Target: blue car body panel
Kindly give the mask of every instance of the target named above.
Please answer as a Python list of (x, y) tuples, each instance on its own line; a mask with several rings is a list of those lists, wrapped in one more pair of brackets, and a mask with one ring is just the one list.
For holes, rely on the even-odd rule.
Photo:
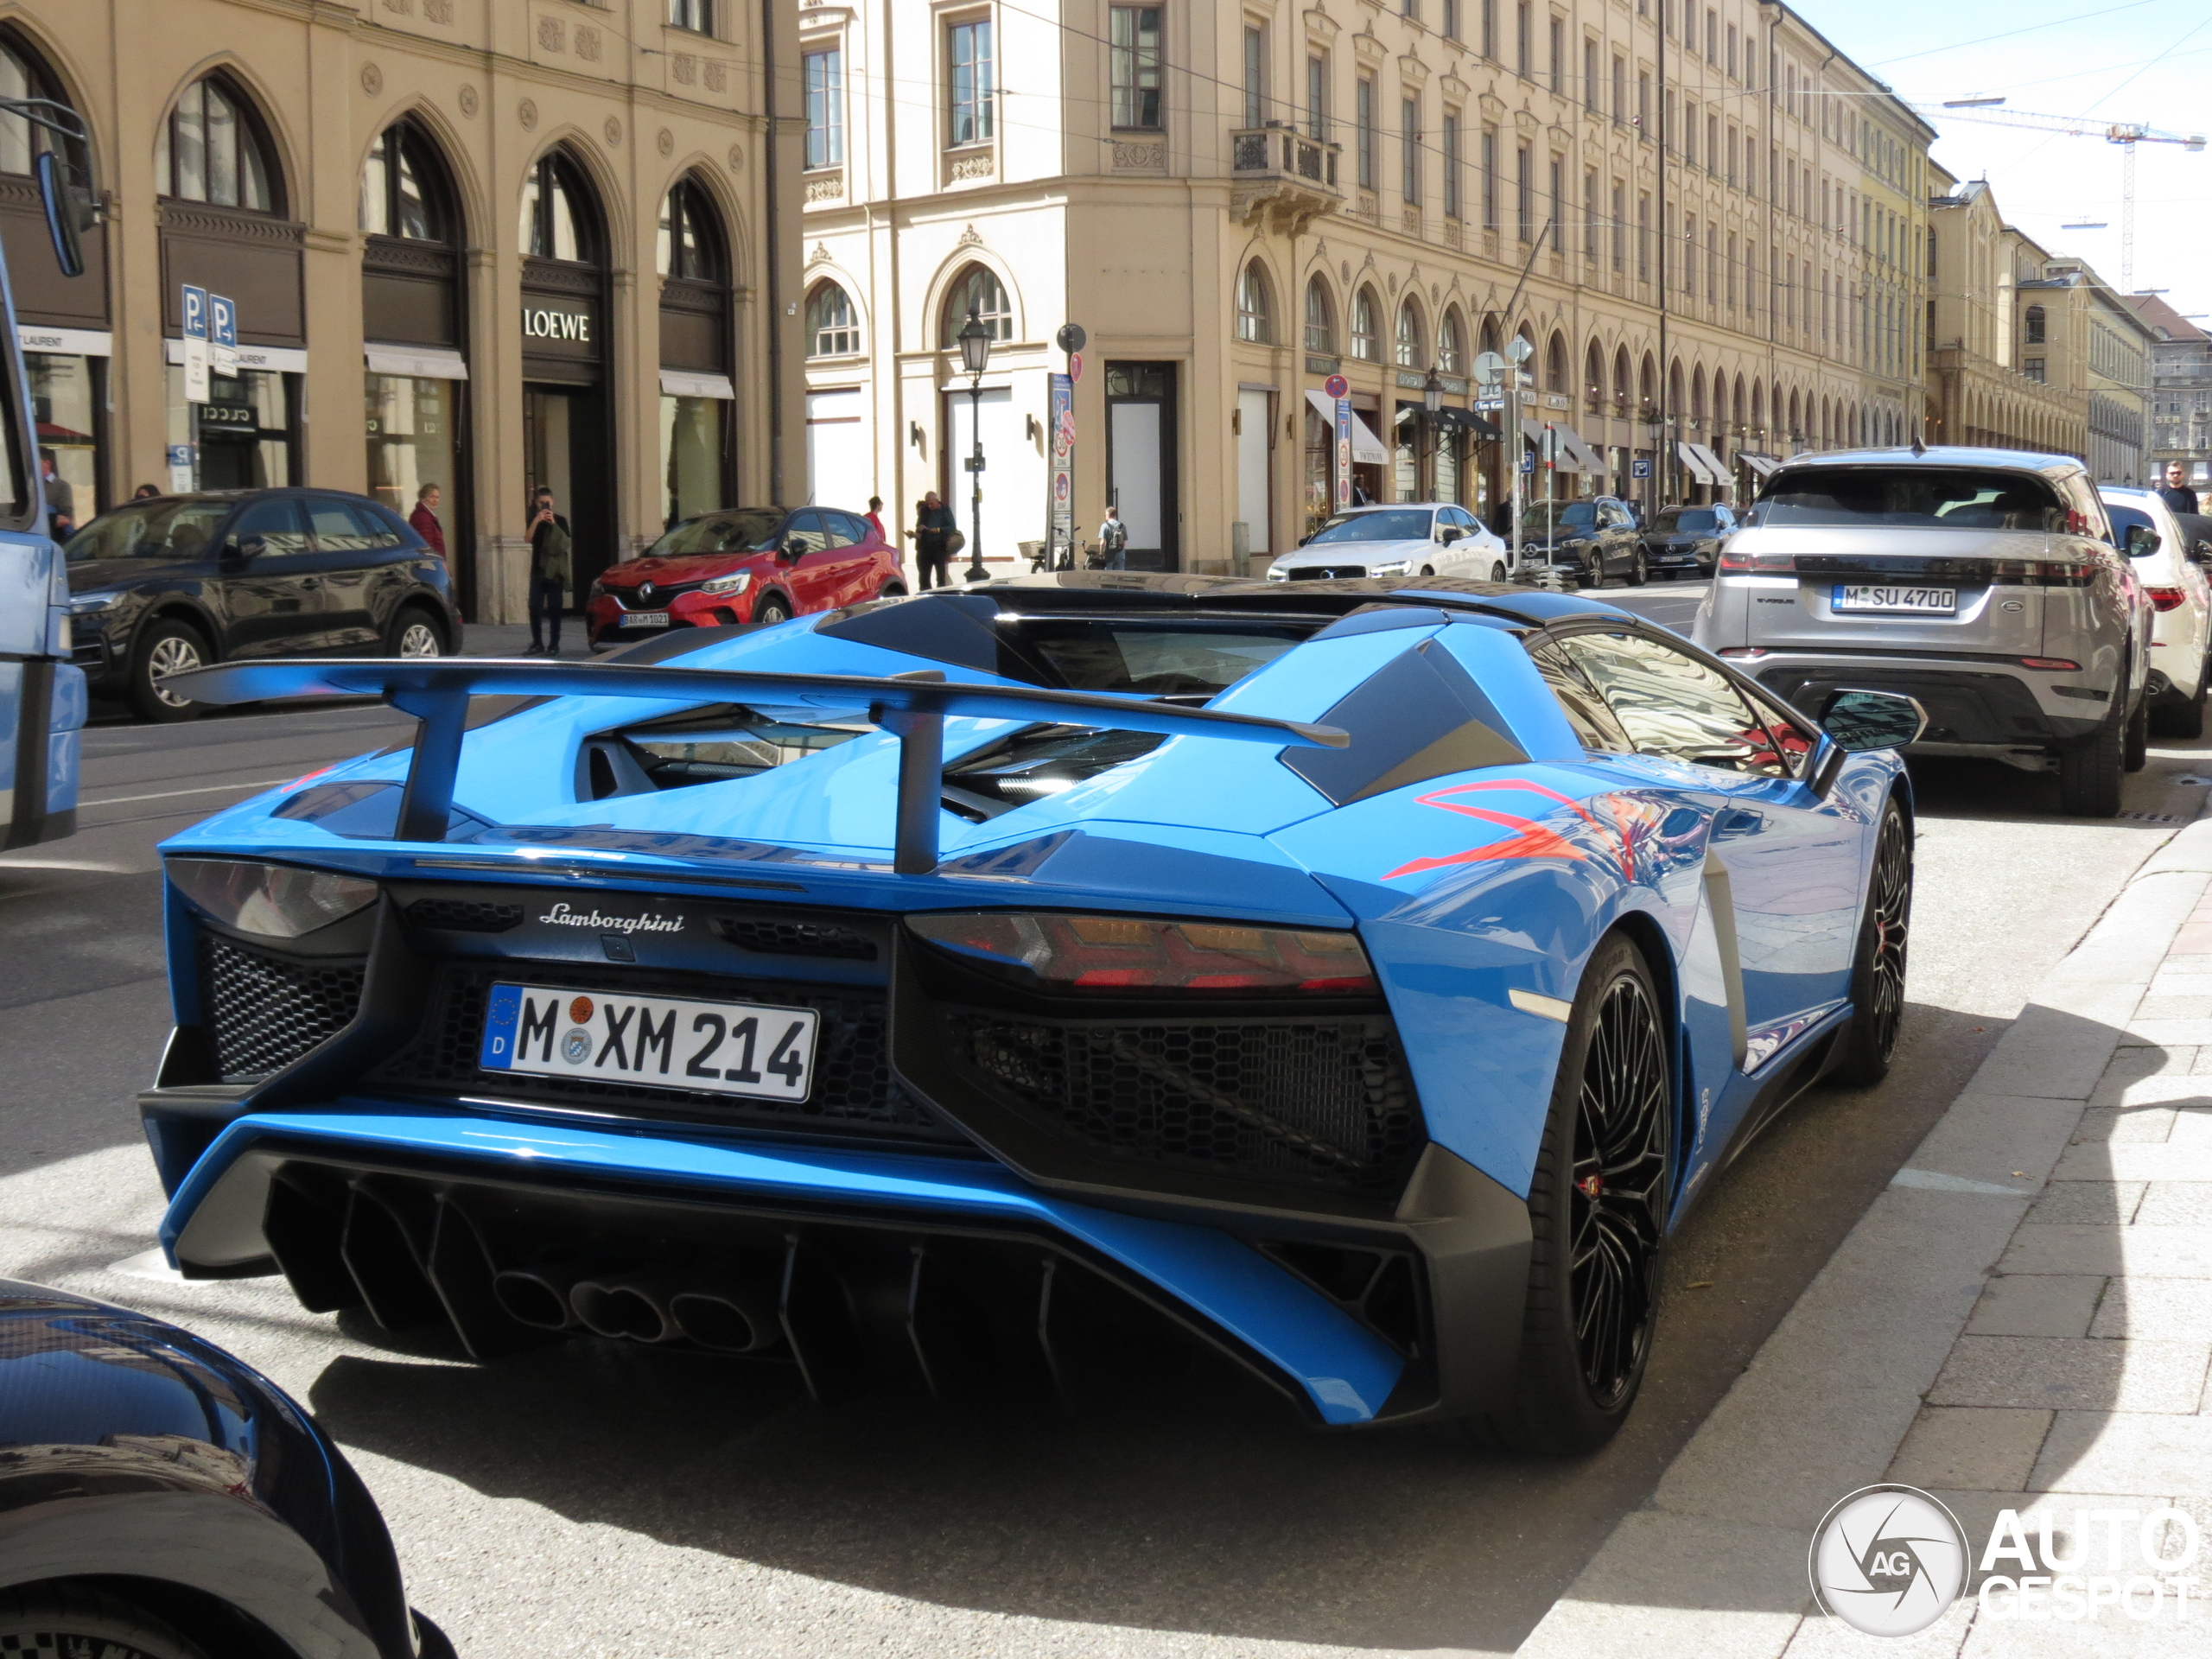
[[(1324, 1424), (1366, 1422), (1402, 1411), (1419, 1368), (1448, 1395), (1459, 1359), (1410, 1351), (1270, 1241), (1309, 1211), (1315, 1236), (1421, 1255), (1440, 1306), (1455, 1274), (1516, 1261), (1511, 1218), (1528, 1195), (1567, 1029), (1555, 1010), (1572, 1001), (1592, 951), (1616, 929), (1633, 931), (1675, 1017), (1677, 1216), (1745, 1134), (1813, 1076), (1850, 1013), (1850, 976), (1880, 811), (1904, 782), (1893, 755), (1833, 756), (1827, 786), (1639, 755), (1586, 752), (1521, 639), (1551, 620), (1630, 619), (1580, 597), (1431, 584), (1312, 584), (1382, 595), (1228, 687), (1208, 709), (1319, 723), (1411, 652), (1441, 653), (1465, 673), (1491, 743), (1522, 759), (1427, 774), (1339, 803), (1267, 745), (1170, 735), (1135, 758), (979, 821), (943, 810), (934, 870), (899, 874), (892, 866), (901, 741), (878, 728), (747, 778), (579, 799), (579, 759), (594, 735), (693, 706), (614, 696), (563, 696), (490, 722), (465, 738), (453, 799), (468, 815), (440, 845), (363, 832), (354, 819), (296, 815), (305, 792), (338, 784), (404, 784), (409, 753), (361, 758), (220, 812), (165, 843), (168, 855), (275, 858), (397, 884), (466, 883), (486, 902), (512, 894), (526, 930), (538, 904), (801, 905), (886, 922), (931, 912), (1033, 910), (1230, 920), (1254, 926), (1356, 931), (1371, 964), (1429, 1151), (1401, 1195), (1373, 1200), (1241, 1199), (1139, 1175), (1117, 1182), (950, 1109), (992, 1159), (791, 1146), (671, 1122), (544, 1123), (464, 1090), (438, 1103), (315, 1072), (312, 1055), (219, 1110), (149, 1096), (149, 1131), (174, 1199), (162, 1236), (188, 1270), (238, 1270), (255, 1248), (207, 1253), (200, 1216), (271, 1147), (314, 1147), (325, 1159), (388, 1154), (460, 1179), (525, 1164), (538, 1184), (640, 1181), (694, 1193), (836, 1204), (887, 1216), (956, 1213), (1035, 1225), (1109, 1260), (1265, 1361)], [(706, 642), (684, 666), (888, 677), (930, 671), (958, 683), (1020, 685), (982, 669), (842, 636), (842, 617), (811, 618)], [(181, 1033), (213, 1020), (195, 943), (207, 920), (169, 887), (173, 997)], [(1024, 729), (1014, 721), (946, 718), (947, 766)], [(889, 971), (894, 1070), (924, 1099), (944, 1079), (899, 1060), (900, 966)], [(602, 960), (588, 934), (517, 950), (579, 969)], [(867, 982), (868, 970), (815, 967), (808, 983)], [(194, 1084), (181, 1061), (163, 1084)]]

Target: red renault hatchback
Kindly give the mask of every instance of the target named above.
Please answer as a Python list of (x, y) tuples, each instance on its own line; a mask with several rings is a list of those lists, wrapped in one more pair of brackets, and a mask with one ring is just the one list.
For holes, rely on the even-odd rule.
[(906, 592), (899, 551), (876, 536), (862, 516), (830, 507), (727, 509), (678, 523), (641, 556), (609, 567), (589, 588), (584, 609), (591, 647), (597, 650), (652, 637), (671, 628), (773, 621)]

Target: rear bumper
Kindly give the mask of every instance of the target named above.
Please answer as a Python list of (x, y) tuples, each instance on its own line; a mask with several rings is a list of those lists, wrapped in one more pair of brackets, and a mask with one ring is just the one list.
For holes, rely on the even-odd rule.
[(2008, 667), (1998, 662), (1952, 666), (1912, 658), (1828, 657), (1812, 653), (1777, 652), (1745, 664), (1760, 683), (1808, 714), (1815, 715), (1830, 691), (1844, 688), (1890, 691), (1917, 698), (1929, 717), (1923, 744), (1932, 752), (1955, 753), (1962, 749), (2054, 749), (2090, 736), (2108, 715), (2110, 690), (2081, 683), (2082, 677)]
[(163, 1245), (189, 1277), (284, 1273), (310, 1309), (361, 1305), (397, 1327), (449, 1319), (471, 1352), (483, 1357), (552, 1334), (513, 1319), (495, 1290), (496, 1274), (527, 1268), (558, 1274), (632, 1273), (677, 1293), (722, 1294), (764, 1312), (759, 1361), (793, 1366), (818, 1397), (895, 1373), (938, 1393), (1031, 1375), (1079, 1399), (1113, 1388), (1128, 1357), (1161, 1337), (1195, 1340), (1275, 1386), (1315, 1425), (1339, 1427), (1465, 1413), (1494, 1401), (1516, 1353), (1529, 1238), (1524, 1206), (1438, 1147), (1413, 1184), (1421, 1213), (1395, 1229), (1343, 1230), (1347, 1259), (1363, 1248), (1408, 1262), (1389, 1287), (1421, 1309), (1413, 1343), (1387, 1342), (1339, 1293), (1294, 1267), (1318, 1258), (1215, 1224), (1104, 1207), (1040, 1192), (993, 1161), (601, 1130), (353, 1097), (315, 1109), (246, 1115), (226, 1127), (179, 1189), (161, 1229)]

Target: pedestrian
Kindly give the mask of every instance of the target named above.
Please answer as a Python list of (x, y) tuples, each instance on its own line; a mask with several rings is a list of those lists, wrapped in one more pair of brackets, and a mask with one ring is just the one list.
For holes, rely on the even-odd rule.
[(931, 490), (918, 505), (915, 529), (918, 589), (927, 590), (932, 586), (932, 572), (938, 588), (951, 586), (948, 574), (949, 539), (957, 528), (951, 511), (942, 503), (937, 492)]
[(48, 509), (51, 535), (59, 539), (73, 534), (77, 527), (74, 516), (73, 487), (59, 475), (54, 452), (42, 448), (39, 452), (42, 493)]
[(1127, 526), (1119, 518), (1117, 507), (1110, 504), (1097, 534), (1098, 549), (1104, 556), (1103, 568), (1119, 570), (1126, 569)]
[(887, 542), (887, 537), (880, 515), (882, 504), (880, 497), (870, 496), (868, 503), (868, 509), (863, 518), (871, 531), (875, 540), (880, 543)]
[(416, 505), (409, 516), (408, 523), (442, 560), (448, 558), (448, 550), (437, 512), (442, 499), (441, 486), (435, 482), (428, 482), (419, 487)]
[(142, 483), (135, 491), (132, 498), (134, 501), (156, 498), (162, 493), (156, 486), (149, 483)]
[[(540, 486), (534, 496), (534, 510), (527, 532), (531, 547), (528, 606), (532, 643), (524, 655), (559, 655), (562, 618), (570, 575), (572, 542), (569, 523), (555, 511), (555, 499), (550, 488)], [(544, 643), (540, 645), (542, 623)]]
[(2185, 484), (2186, 473), (2182, 462), (2176, 461), (2168, 462), (2164, 474), (2165, 483), (2155, 492), (2171, 512), (2177, 514), (2196, 514), (2199, 512), (2197, 493)]

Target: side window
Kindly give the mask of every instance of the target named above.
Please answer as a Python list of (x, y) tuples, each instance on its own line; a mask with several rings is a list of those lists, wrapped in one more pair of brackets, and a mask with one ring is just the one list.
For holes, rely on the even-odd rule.
[(1539, 639), (1529, 644), (1529, 654), (1585, 750), (1605, 753), (1630, 753), (1636, 747), (1610, 709), (1554, 641)]
[(1569, 658), (1585, 673), (1618, 718), (1637, 753), (1770, 778), (1790, 776), (1791, 769), (1762, 719), (1722, 674), (1669, 646), (1639, 635), (1602, 632), (1570, 634), (1561, 643)]
[(865, 519), (849, 512), (841, 515), (848, 537), (854, 545), (864, 544), (871, 538), (872, 533)]
[(1463, 531), (1471, 533), (1477, 528), (1476, 520), (1463, 508), (1455, 507), (1448, 510), (1446, 516), (1447, 522)]
[(823, 511), (818, 515), (824, 530), (826, 547), (835, 549), (850, 545), (855, 538), (849, 533), (849, 522), (842, 513), (830, 511)]
[(366, 535), (348, 503), (331, 498), (310, 496), (306, 504), (310, 529), (317, 550), (327, 552), (351, 552), (365, 550), (375, 544)]
[(808, 554), (822, 551), (829, 544), (821, 521), (821, 515), (810, 510), (794, 512), (786, 523), (783, 538), (785, 550), (795, 553)]
[(228, 535), (243, 550), (249, 542), (258, 538), (264, 544), (260, 556), (276, 556), (302, 553), (309, 547), (296, 501), (289, 498), (275, 498), (252, 502), (243, 508)]

